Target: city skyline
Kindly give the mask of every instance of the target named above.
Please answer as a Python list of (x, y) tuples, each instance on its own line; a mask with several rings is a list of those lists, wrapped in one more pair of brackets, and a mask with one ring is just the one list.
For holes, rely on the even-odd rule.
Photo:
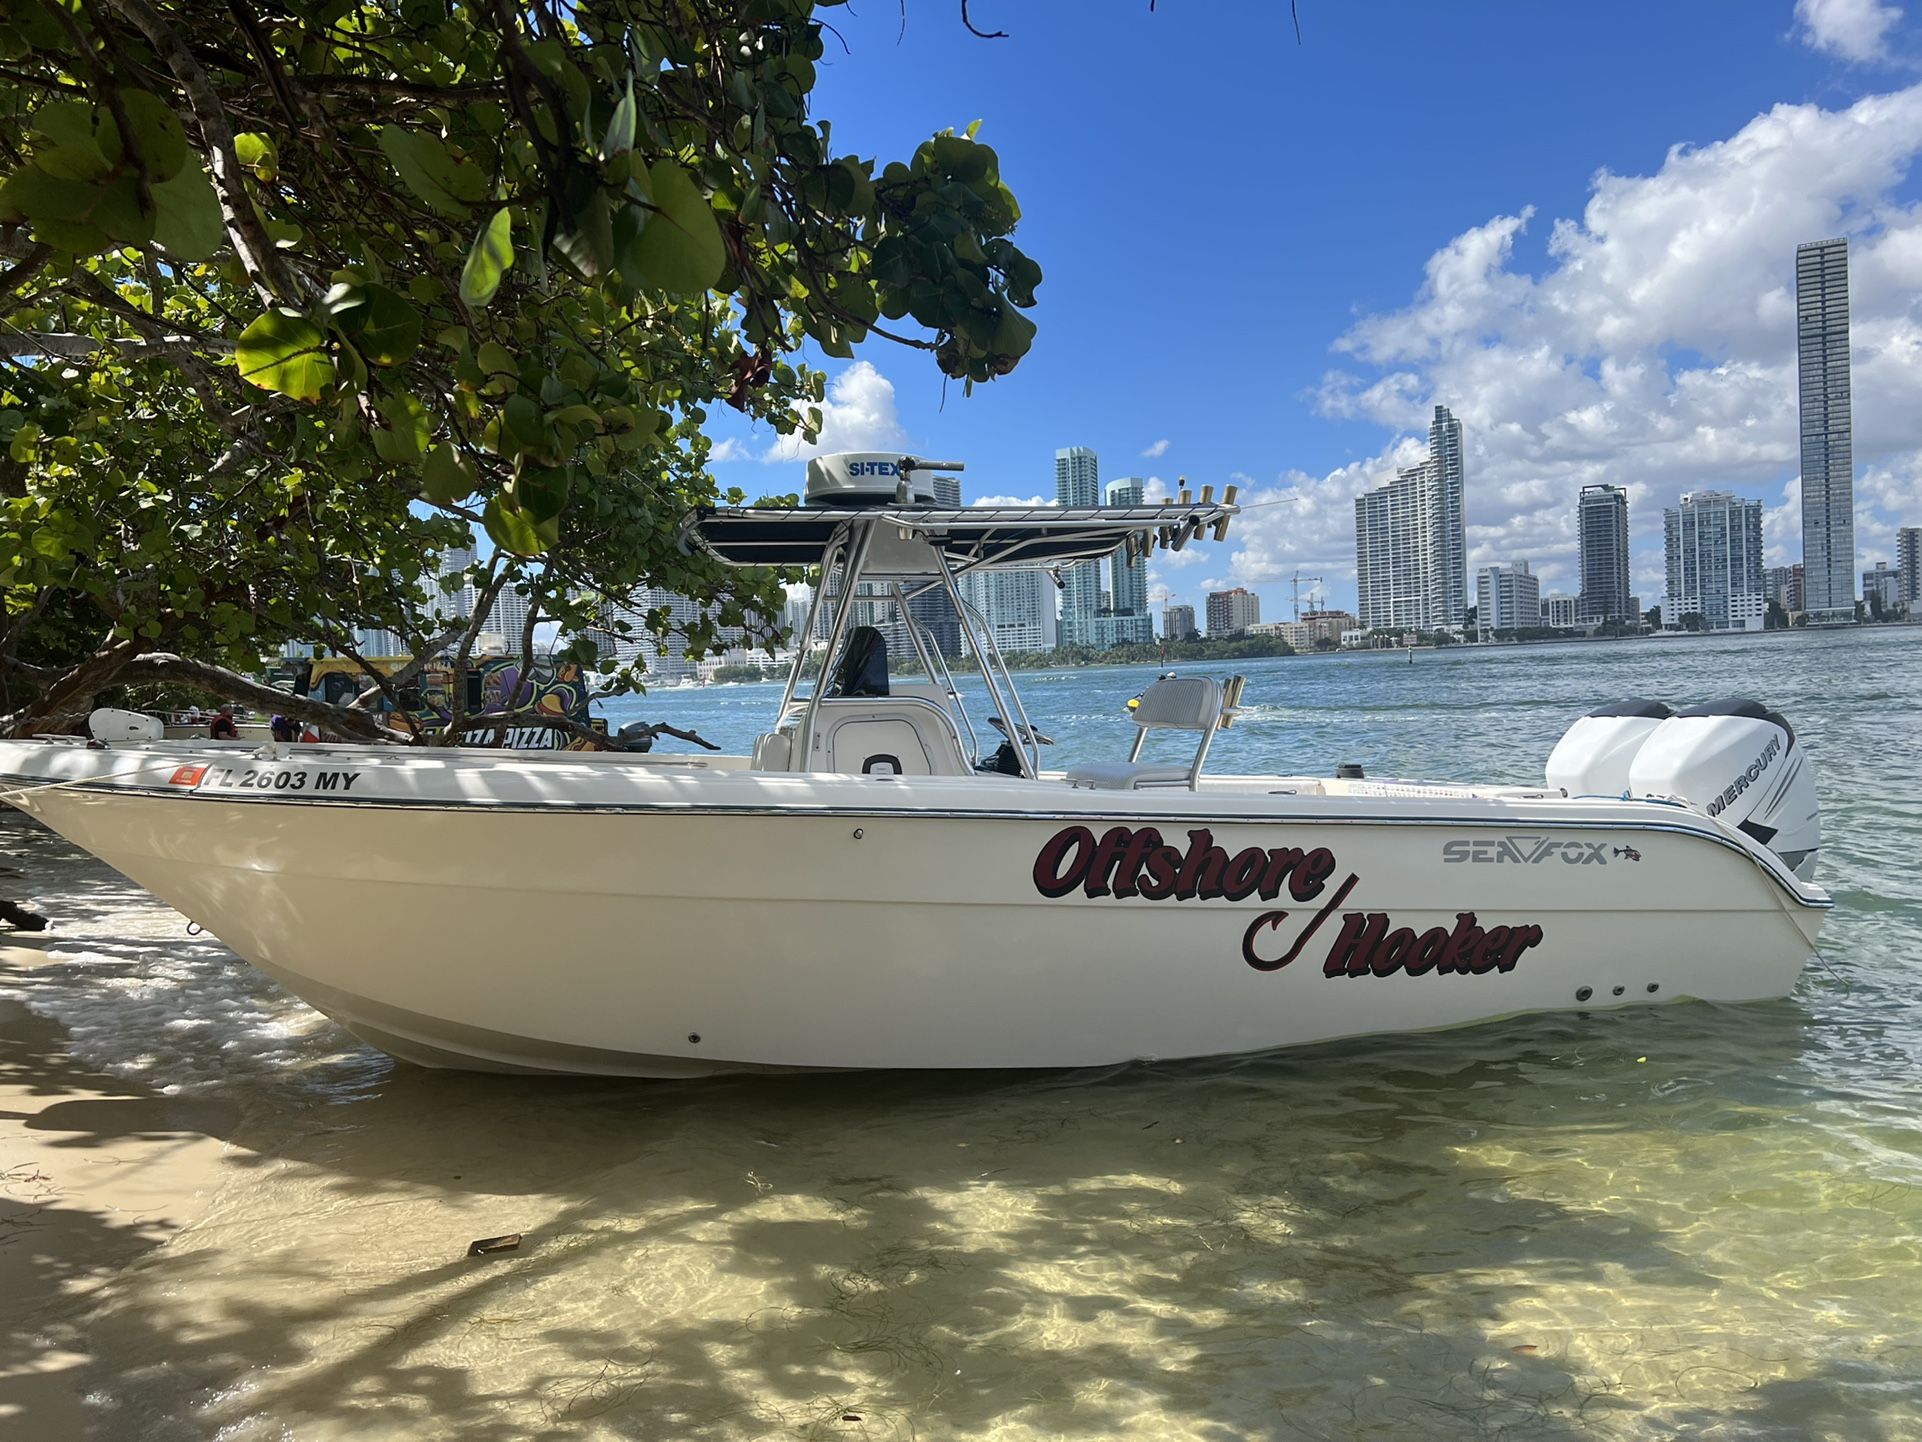
[[(1778, 4), (1654, 13), (1629, 36), (1594, 37), (1571, 17), (1545, 11), (1520, 28), (1493, 14), (1410, 15), (1388, 28), (1339, 10), (1307, 17), (1299, 48), (1285, 18), (1250, 5), (1233, 20), (1267, 42), (1224, 52), (1220, 17), (1128, 16), (1092, 38), (1062, 15), (1022, 14), (1005, 42), (960, 46), (942, 25), (869, 18), (825, 82), (854, 107), (847, 133), (879, 149), (914, 124), (966, 124), (933, 92), (895, 104), (859, 94), (895, 64), (927, 61), (934, 77), (966, 68), (979, 113), (1024, 206), (1023, 237), (1045, 267), (1036, 351), (1015, 375), (961, 400), (914, 372), (912, 359), (871, 344), (854, 364), (829, 361), (828, 448), (880, 443), (967, 458), (966, 499), (1047, 497), (1046, 460), (1063, 441), (1088, 438), (1117, 474), (1240, 485), (1248, 510), (1221, 544), (1156, 559), (1150, 588), (1194, 602), (1214, 585), (1246, 585), (1284, 615), (1294, 570), (1322, 576), (1329, 603), (1355, 605), (1352, 499), (1419, 461), (1431, 406), (1446, 402), (1465, 425), (1467, 570), (1527, 555), (1546, 593), (1579, 589), (1574, 500), (1583, 484), (1621, 484), (1630, 495), (1631, 591), (1652, 603), (1664, 587), (1663, 512), (1688, 491), (1719, 488), (1762, 500), (1768, 564), (1801, 561), (1793, 255), (1798, 244), (1844, 235), (1850, 241), (1857, 571), (1894, 555), (1895, 530), (1922, 516), (1922, 314), (1917, 314), (1922, 88), (1907, 65), (1922, 47), (1912, 6), (1846, 55), (1820, 14)], [(1256, 240), (1279, 284), (1231, 322), (1118, 307), (1149, 246), (1113, 239), (1103, 198), (1117, 187), (1108, 160), (1076, 147), (1074, 167), (1047, 163), (1045, 134), (1075, 119), (1064, 98), (1035, 80), (1089, 42), (1111, 57), (1154, 54), (1176, 84), (1223, 67), (1284, 122), (1335, 125), (1340, 154), (1288, 156), (1279, 187), (1201, 244), (1196, 275), (1239, 275)], [(1465, 81), (1462, 101), (1416, 146), (1368, 111), (1368, 85), (1403, 83), (1439, 64)], [(1173, 117), (1146, 143), (1195, 162), (1195, 206), (1237, 155), (1215, 124)], [(792, 487), (762, 460), (774, 438), (743, 429), (722, 475), (747, 489)], [(1439, 155), (1459, 159), (1433, 203), (1407, 206)], [(1609, 105), (1604, 73), (1636, 77), (1644, 104)]]

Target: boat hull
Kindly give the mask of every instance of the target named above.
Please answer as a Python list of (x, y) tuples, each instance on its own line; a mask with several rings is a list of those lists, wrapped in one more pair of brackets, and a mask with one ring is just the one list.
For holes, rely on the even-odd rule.
[[(474, 804), (376, 786), (357, 798), (80, 784), (13, 790), (10, 799), (213, 932), (235, 951), (375, 1046), (429, 1066), (672, 1077), (765, 1068), (1031, 1068), (1243, 1053), (1364, 1035), (1451, 1027), (1525, 1012), (1785, 996), (1812, 955), (1826, 904), (1697, 813), (1610, 803), (1463, 801), (1394, 805), (1327, 797), (1082, 792), (1030, 782), (908, 789), (885, 778), (776, 778), (635, 771), (624, 805)], [(484, 766), (443, 763), (477, 790)]]

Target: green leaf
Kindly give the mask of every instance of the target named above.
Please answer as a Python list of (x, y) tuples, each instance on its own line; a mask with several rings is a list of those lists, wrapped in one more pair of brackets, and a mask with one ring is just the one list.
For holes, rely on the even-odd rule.
[(32, 462), (37, 455), (41, 429), (37, 423), (29, 422), (24, 424), (16, 431), (10, 444), (8, 454), (13, 461), (24, 464)]
[(37, 149), (34, 155), (34, 165), (53, 177), (82, 181), (94, 181), (105, 175), (111, 167), (97, 145), (90, 140)]
[(0, 188), (0, 218), (22, 218), (29, 220), (83, 221), (97, 201), (100, 187), (84, 181), (53, 176), (30, 164), (13, 173)]
[(494, 297), (506, 272), (513, 262), (511, 209), (502, 206), (477, 235), (463, 268), (460, 289), (461, 299), (470, 306), (485, 307)]
[(454, 158), (439, 137), (391, 124), (382, 127), (379, 137), (380, 146), (407, 186), (422, 201), (440, 213), (459, 218), (467, 217), (469, 204), (484, 200), (488, 190), (488, 179), (478, 166)]
[(600, 154), (603, 159), (627, 152), (633, 148), (636, 123), (636, 101), (633, 83), (630, 77), (623, 97), (615, 108), (601, 146)]
[(277, 152), (270, 138), (261, 133), (245, 132), (236, 135), (234, 139), (236, 156), (241, 165), (253, 171), (257, 179), (270, 184), (277, 176)]
[(98, 125), (96, 109), (92, 104), (79, 100), (52, 100), (41, 105), (28, 119), (29, 128), (56, 146), (84, 144), (97, 146)]
[(654, 211), (633, 245), (633, 257), (643, 273), (629, 280), (653, 286), (672, 294), (690, 295), (703, 293), (719, 280), (726, 261), (725, 245), (711, 209), (688, 172), (671, 160), (660, 160), (651, 167), (649, 177)]
[(514, 500), (534, 525), (559, 517), (566, 505), (569, 492), (569, 476), (566, 468), (529, 466), (523, 469), (514, 484)]
[(122, 88), (118, 95), (120, 106), (133, 133), (115, 153), (118, 159), (130, 150), (152, 182), (168, 181), (181, 172), (187, 157), (187, 144), (182, 122), (172, 106), (151, 92), (135, 88)]
[(489, 498), (482, 517), (484, 529), (497, 546), (512, 553), (525, 556), (537, 556), (547, 547), (531, 519), (517, 509), (511, 509), (500, 495)]
[(422, 455), (432, 429), (432, 417), (423, 403), (411, 395), (401, 393), (387, 397), (377, 404), (377, 410), (389, 423), (389, 429), (374, 428), (372, 438), (376, 452), (382, 459), (390, 461), (417, 461)]
[(476, 486), (475, 478), (464, 460), (452, 445), (436, 445), (427, 453), (422, 467), (423, 493), (430, 501), (445, 505), (452, 504), (471, 494)]
[(154, 241), (177, 260), (198, 262), (211, 256), (225, 239), (224, 221), (211, 180), (197, 157), (184, 167), (173, 179), (151, 187), (156, 209)]
[(332, 303), (342, 330), (351, 338), (363, 357), (371, 364), (389, 366), (401, 364), (412, 356), (419, 345), (423, 323), (419, 312), (399, 293), (385, 286), (370, 284), (348, 288), (350, 304)]
[(125, 173), (106, 185), (101, 191), (88, 219), (120, 244), (143, 245), (154, 238), (157, 215), (155, 208), (143, 208), (139, 180), (135, 173)]
[(318, 400), (336, 381), (335, 363), (325, 350), (325, 332), (297, 312), (278, 308), (262, 314), (243, 331), (236, 344), (236, 363), (243, 379), (262, 388), (307, 401)]

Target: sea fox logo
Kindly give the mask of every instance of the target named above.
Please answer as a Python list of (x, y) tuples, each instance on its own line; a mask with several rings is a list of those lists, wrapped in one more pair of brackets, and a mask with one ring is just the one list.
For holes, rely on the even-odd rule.
[(1538, 836), (1512, 835), (1504, 837), (1468, 840), (1458, 839), (1443, 843), (1442, 854), (1445, 863), (1496, 863), (1539, 864), (1556, 861), (1569, 865), (1607, 865), (1606, 843), (1556, 840)]
[(1611, 854), (1618, 857), (1622, 857), (1630, 861), (1639, 862), (1642, 858), (1640, 852), (1631, 846), (1621, 846), (1613, 848)]

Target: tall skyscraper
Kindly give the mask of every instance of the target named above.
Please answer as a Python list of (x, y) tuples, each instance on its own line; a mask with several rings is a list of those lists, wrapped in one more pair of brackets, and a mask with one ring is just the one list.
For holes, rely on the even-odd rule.
[[(1090, 561), (1073, 564), (1063, 571), (1059, 635), (1061, 645), (1091, 644), (1092, 624), (1101, 607), (1101, 563)], [(1101, 504), (1097, 454), (1090, 448), (1071, 447), (1056, 451), (1057, 503), (1064, 507), (1093, 507)]]
[(1539, 578), (1533, 574), (1526, 559), (1510, 565), (1496, 565), (1483, 568), (1478, 572), (1477, 593), (1477, 631), (1485, 639), (1500, 631), (1537, 627), (1542, 624)]
[(1678, 507), (1664, 509), (1667, 603), (1663, 614), (1666, 626), (1689, 614), (1701, 614), (1711, 628), (1761, 629), (1766, 612), (1766, 583), (1762, 547), (1762, 503), (1715, 490), (1684, 493)]
[(1446, 406), (1437, 405), (1431, 422), (1429, 459), (1423, 468), (1430, 473), (1423, 497), (1432, 514), (1424, 521), (1430, 555), (1427, 568), (1428, 608), (1432, 625), (1459, 624), (1465, 619), (1467, 586), (1464, 505), (1465, 486), (1461, 424)]
[(936, 506), (955, 508), (961, 507), (961, 483), (958, 476), (936, 474), (933, 478), (932, 485)]
[(1855, 596), (1851, 386), (1849, 354), (1850, 336), (1847, 239), (1841, 238), (1798, 245), (1796, 255), (1797, 336), (1805, 606), (1811, 624), (1838, 624), (1853, 621)]
[(1899, 598), (1912, 618), (1922, 618), (1922, 527), (1900, 527), (1897, 536), (1897, 566), (1900, 573)]
[(1165, 608), (1163, 615), (1163, 638), (1170, 640), (1186, 640), (1198, 636), (1195, 611), (1193, 605), (1169, 603)]
[(1357, 569), (1360, 618), (1363, 627), (1432, 629), (1463, 622), (1467, 610), (1466, 589), (1462, 426), (1446, 406), (1437, 405), (1431, 425), (1429, 458), (1418, 466), (1399, 471), (1394, 482), (1356, 498)]
[(1582, 487), (1578, 504), (1581, 586), (1577, 619), (1583, 624), (1636, 619), (1630, 592), (1631, 572), (1627, 517), (1627, 491), (1606, 483)]
[[(1117, 615), (1148, 617), (1146, 557), (1130, 557), (1125, 549), (1116, 553), (1109, 562), (1111, 579), (1111, 611)], [(1114, 480), (1106, 488), (1106, 504), (1117, 507), (1142, 506), (1145, 482), (1136, 476)], [(1152, 625), (1150, 621), (1146, 638), (1152, 639)]]
[(471, 581), (460, 578), (476, 561), (476, 552), (471, 543), (465, 546), (451, 547), (442, 552), (436, 575), (423, 583), (428, 594), (430, 615), (449, 621), (467, 619), (473, 616), (477, 600), (476, 588)]

